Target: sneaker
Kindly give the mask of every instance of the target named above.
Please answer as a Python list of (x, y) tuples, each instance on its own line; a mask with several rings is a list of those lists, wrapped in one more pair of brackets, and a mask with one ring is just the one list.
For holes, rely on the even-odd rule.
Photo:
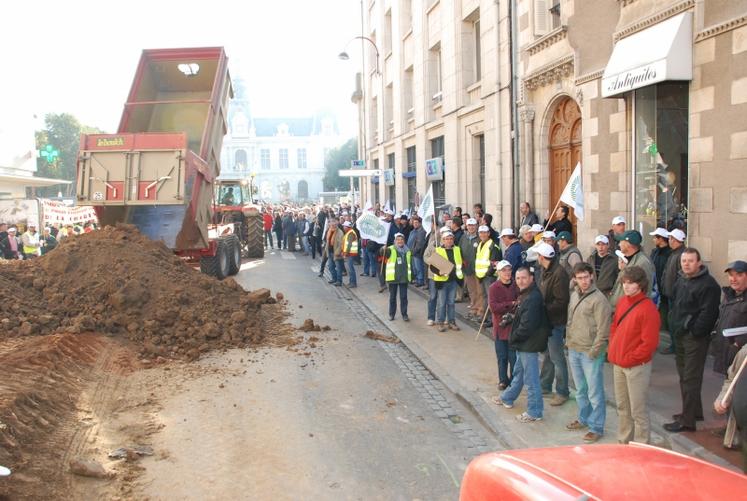
[(461, 329), (455, 324), (450, 323), (449, 322), (448, 327), (450, 330), (458, 331)]
[(564, 404), (568, 399), (568, 397), (557, 394), (551, 399), (552, 400), (548, 403), (553, 406), (560, 406)]
[(507, 409), (511, 409), (515, 406), (511, 403), (508, 403), (502, 400), (500, 396), (496, 396), (492, 398), (493, 403), (497, 405), (500, 405)]
[(441, 324), (438, 328), (438, 331), (441, 332), (446, 332), (447, 330), (447, 326), (445, 324)]
[(392, 322), (395, 318), (395, 316), (391, 315), (389, 317), (390, 322), (391, 320)]
[(526, 423), (530, 423), (540, 421), (543, 419), (540, 417), (534, 417), (530, 415), (527, 412), (523, 412), (523, 413), (515, 417), (519, 422)]
[(589, 431), (583, 437), (583, 441), (587, 443), (593, 443), (598, 441), (602, 436), (599, 434)]
[(402, 317), (403, 321), (408, 322), (409, 322), (409, 317), (406, 315), (405, 315)]
[(498, 385), (498, 389), (501, 391), (505, 390), (508, 386), (506, 383), (499, 383)]
[(429, 319), (427, 322), (428, 327), (429, 326), (433, 326), (435, 324), (434, 320)]
[(586, 429), (589, 427), (577, 420), (575, 420), (570, 423), (566, 425), (566, 429), (570, 431), (576, 431)]
[(335, 282), (335, 280), (328, 280), (329, 285), (330, 284), (334, 284)]

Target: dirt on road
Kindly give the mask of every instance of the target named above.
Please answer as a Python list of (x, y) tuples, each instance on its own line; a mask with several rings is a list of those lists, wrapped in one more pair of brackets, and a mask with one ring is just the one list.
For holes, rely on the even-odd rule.
[[(130, 497), (132, 481), (139, 475), (138, 455), (128, 454), (125, 459), (109, 459), (106, 454), (120, 447), (134, 448), (146, 444), (160, 426), (154, 418), (159, 405), (147, 388), (154, 383), (152, 377), (136, 378), (132, 375), (177, 368), (188, 374), (189, 362), (210, 351), (234, 347), (291, 346), (304, 339), (286, 321), (288, 315), (283, 302), (271, 297), (269, 289), (247, 292), (231, 279), (220, 282), (191, 268), (164, 246), (143, 236), (133, 227), (124, 225), (64, 240), (59, 248), (41, 258), (0, 264), (0, 463), (14, 470), (11, 477), (0, 479), (0, 499)], [(85, 474), (89, 465), (100, 478), (72, 475), (71, 470)], [(148, 381), (139, 386), (132, 381)]]

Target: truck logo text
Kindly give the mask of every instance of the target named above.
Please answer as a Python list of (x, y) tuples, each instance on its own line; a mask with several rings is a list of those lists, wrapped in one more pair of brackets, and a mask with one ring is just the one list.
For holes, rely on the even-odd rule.
[(99, 147), (123, 146), (124, 146), (125, 142), (124, 143), (124, 138), (120, 137), (115, 137), (113, 138), (97, 138), (96, 146)]

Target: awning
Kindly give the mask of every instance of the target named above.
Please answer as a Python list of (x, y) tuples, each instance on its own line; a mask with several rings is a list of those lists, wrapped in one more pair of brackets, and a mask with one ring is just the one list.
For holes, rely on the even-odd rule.
[(615, 44), (612, 55), (605, 69), (602, 80), (602, 97), (608, 97), (618, 95), (625, 92), (664, 81), (692, 81), (692, 13), (685, 12), (620, 40)]
[(51, 186), (59, 184), (71, 184), (71, 181), (65, 180), (32, 176), (28, 176), (10, 175), (0, 174), (0, 183), (6, 183), (10, 185), (32, 187), (38, 187)]

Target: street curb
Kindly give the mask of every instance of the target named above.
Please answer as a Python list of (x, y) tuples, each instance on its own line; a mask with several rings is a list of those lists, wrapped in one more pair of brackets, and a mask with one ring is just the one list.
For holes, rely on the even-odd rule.
[[(658, 435), (664, 440), (664, 445), (672, 450), (690, 455), (732, 470), (738, 470), (734, 465), (713, 453), (698, 443), (691, 439), (678, 433), (670, 433), (663, 428), (663, 424), (669, 421), (664, 417), (657, 413), (651, 413), (651, 430)], [(473, 396), (472, 394), (471, 399), (463, 396), (461, 398), (465, 400), (484, 421), (486, 417), (483, 414), (491, 415), (492, 413), (480, 410), (480, 404), (486, 405), (484, 401)], [(616, 409), (616, 402), (614, 398), (607, 393), (606, 396), (606, 404), (613, 409)], [(456, 314), (462, 322), (474, 329), (474, 323), (466, 319), (462, 314), (457, 311)], [(414, 291), (423, 298), (427, 299), (428, 295), (425, 291), (415, 287), (408, 288)], [(482, 335), (489, 337), (485, 330)], [(571, 380), (571, 387), (575, 390)], [(527, 445), (519, 446), (520, 447), (527, 447)], [(453, 394), (458, 392), (452, 390)], [(478, 399), (479, 402), (472, 402)]]
[(518, 437), (507, 432), (505, 423), (492, 411), (489, 404), (480, 398), (473, 392), (464, 387), (431, 357), (418, 343), (399, 331), (398, 327), (389, 325), (358, 296), (357, 291), (347, 289), (357, 302), (373, 316), (378, 319), (385, 328), (399, 339), (402, 343), (418, 360), (424, 366), (475, 416), (483, 426), (490, 430), (500, 443), (507, 449), (516, 449), (527, 448), (528, 444)]

